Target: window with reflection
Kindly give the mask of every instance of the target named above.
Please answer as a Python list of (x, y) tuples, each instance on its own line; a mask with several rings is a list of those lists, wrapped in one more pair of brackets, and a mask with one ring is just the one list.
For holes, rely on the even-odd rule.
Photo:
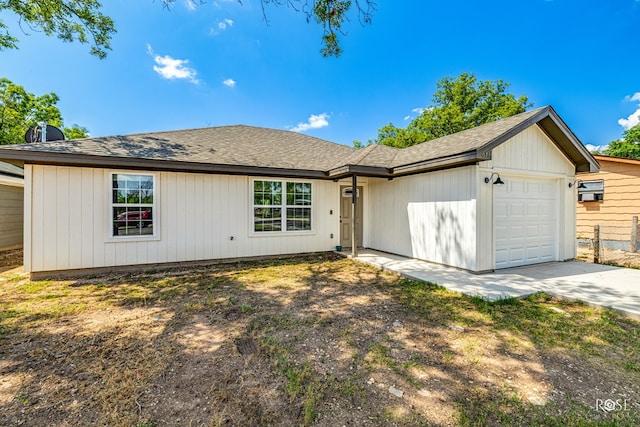
[(129, 236), (153, 236), (155, 227), (154, 213), (155, 207), (155, 194), (154, 175), (147, 174), (113, 173), (111, 183), (111, 207), (112, 237)]
[(604, 180), (592, 180), (590, 181), (579, 181), (578, 188), (578, 202), (603, 201), (604, 199)]
[(255, 180), (253, 184), (253, 216), (254, 232), (285, 232), (312, 231), (312, 184), (307, 182), (279, 181)]

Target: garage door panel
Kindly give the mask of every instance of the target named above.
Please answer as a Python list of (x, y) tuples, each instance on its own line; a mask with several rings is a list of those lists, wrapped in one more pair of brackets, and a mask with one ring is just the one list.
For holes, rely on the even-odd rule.
[(546, 261), (550, 261), (554, 260), (554, 253), (555, 251), (553, 246), (549, 245), (545, 245), (541, 246), (541, 255)]
[(534, 217), (539, 215), (540, 211), (539, 207), (537, 203), (538, 202), (528, 201), (527, 204), (527, 216), (530, 217)]
[(556, 260), (557, 247), (558, 195), (556, 180), (529, 179), (514, 177), (504, 177), (505, 185), (494, 189), (495, 241), (496, 269)]
[(509, 215), (511, 218), (516, 217), (520, 217), (524, 216), (525, 212), (525, 204), (518, 200), (514, 200), (516, 201), (512, 201), (512, 203), (508, 204), (508, 209)]
[(548, 203), (544, 203), (540, 205), (540, 207), (539, 211), (541, 216), (552, 219), (555, 217), (556, 212), (553, 210), (555, 206), (554, 207), (555, 204)]
[(495, 255), (497, 264), (501, 264), (507, 262), (508, 256), (508, 251), (505, 249), (501, 249), (503, 250), (497, 250)]
[(527, 231), (526, 235), (527, 239), (532, 240), (537, 239), (540, 234), (540, 227), (536, 224), (529, 224), (531, 225), (527, 225), (526, 229)]
[(530, 262), (534, 261), (533, 262), (537, 261), (540, 257), (540, 247), (528, 247), (526, 251), (527, 254), (526, 261)]
[(554, 224), (543, 224), (542, 223), (541, 228), (540, 236), (542, 236), (545, 240), (549, 240), (553, 238), (555, 230), (554, 229)]
[(509, 239), (513, 240), (522, 239), (525, 237), (525, 228), (521, 225), (513, 225), (509, 227), (508, 228), (508, 233), (505, 237), (505, 239)]

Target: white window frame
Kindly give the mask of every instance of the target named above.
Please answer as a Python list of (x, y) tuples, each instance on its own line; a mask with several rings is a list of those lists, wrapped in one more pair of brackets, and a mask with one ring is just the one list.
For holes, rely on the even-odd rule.
[[(108, 240), (112, 241), (153, 240), (159, 240), (159, 216), (158, 211), (159, 201), (159, 181), (158, 174), (149, 172), (131, 171), (109, 171), (107, 181), (109, 203), (108, 204)], [(148, 176), (152, 178), (153, 188), (153, 203), (127, 204), (129, 203), (114, 203), (113, 198), (113, 181), (114, 175), (127, 175)], [(113, 231), (114, 219), (114, 208), (123, 207), (127, 206), (150, 207), (152, 210), (152, 234), (115, 235)]]
[[(315, 233), (315, 213), (314, 209), (315, 191), (315, 186), (312, 181), (296, 179), (255, 178), (250, 181), (250, 207), (251, 211), (250, 216), (250, 236), (257, 236), (292, 235), (311, 234)], [(277, 182), (281, 183), (281, 205), (255, 205), (255, 183), (260, 181), (267, 182)], [(281, 229), (276, 231), (255, 231), (255, 208), (276, 208), (281, 209), (280, 226)], [(311, 203), (308, 205), (291, 205), (287, 204), (287, 183), (298, 183), (309, 184), (311, 191)], [(309, 217), (311, 224), (310, 230), (287, 230), (287, 209), (294, 209), (301, 208), (309, 209)]]

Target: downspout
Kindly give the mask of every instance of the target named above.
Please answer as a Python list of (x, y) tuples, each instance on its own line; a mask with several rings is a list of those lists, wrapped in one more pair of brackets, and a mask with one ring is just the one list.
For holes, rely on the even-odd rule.
[(357, 238), (356, 240), (357, 232), (356, 226), (357, 204), (358, 191), (357, 188), (357, 175), (353, 173), (352, 178), (352, 195), (351, 218), (351, 228), (352, 258), (356, 258), (358, 256), (357, 245)]

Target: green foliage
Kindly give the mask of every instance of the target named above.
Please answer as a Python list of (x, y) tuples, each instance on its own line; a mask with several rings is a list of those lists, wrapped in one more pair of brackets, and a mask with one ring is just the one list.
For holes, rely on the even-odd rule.
[(379, 129), (377, 137), (369, 142), (401, 148), (410, 146), (472, 128), (526, 111), (532, 105), (525, 94), (517, 98), (512, 94), (506, 92), (510, 84), (502, 80), (490, 81), (479, 81), (473, 74), (463, 73), (456, 78), (446, 77), (437, 82), (437, 89), (432, 99), (433, 105), (424, 109), (419, 116), (412, 120), (406, 128), (399, 128), (390, 123)]
[(74, 125), (70, 128), (64, 128), (61, 113), (56, 105), (60, 98), (53, 92), (39, 96), (28, 92), (22, 87), (5, 78), (0, 78), (0, 145), (24, 143), (24, 135), (28, 128), (35, 125), (41, 121), (45, 121), (49, 124), (64, 129), (66, 137), (79, 138), (87, 137), (89, 132), (86, 128)]
[(324, 30), (323, 40), (324, 46), (321, 50), (324, 57), (333, 56), (338, 57), (342, 52), (338, 42), (336, 31), (339, 31), (343, 24), (347, 13), (351, 6), (351, 0), (324, 0), (320, 1), (314, 1), (313, 12), (316, 21), (322, 25)]
[[(100, 12), (102, 4), (96, 0), (6, 0), (0, 2), (0, 12), (6, 10), (15, 13), (19, 18), (20, 22), (35, 30), (44, 32), (47, 36), (55, 36), (66, 42), (77, 41), (84, 44), (91, 44), (90, 53), (101, 59), (105, 58), (110, 47), (111, 36), (116, 32), (113, 20)], [(0, 50), (12, 48), (17, 48), (18, 39), (9, 33), (6, 26), (0, 20)]]
[(631, 128), (626, 130), (623, 134), (623, 137), (626, 141), (636, 143), (640, 143), (640, 124), (638, 124)]
[[(67, 43), (75, 41), (91, 45), (90, 53), (101, 59), (105, 58), (109, 50), (112, 36), (116, 31), (113, 19), (101, 13), (102, 4), (96, 0), (0, 0), (0, 12), (7, 10), (17, 15), (20, 22), (37, 31), (41, 31), (48, 36), (56, 36)], [(260, 0), (264, 16), (266, 21), (265, 5), (288, 5), (297, 12), (302, 11), (306, 16), (307, 22), (314, 20), (323, 27), (324, 33), (322, 37), (323, 45), (321, 52), (325, 57), (330, 56), (338, 57), (342, 52), (340, 45), (339, 35), (344, 35), (342, 28), (354, 4), (358, 20), (362, 24), (370, 24), (376, 9), (374, 0)], [(0, 19), (0, 50), (18, 48), (18, 39), (10, 34), (5, 24)], [(162, 0), (163, 7), (170, 8), (176, 0)], [(196, 2), (203, 5), (204, 1), (201, 0)]]
[(75, 124), (70, 127), (66, 127), (62, 130), (64, 134), (67, 139), (77, 139), (86, 138), (89, 136), (89, 132), (87, 128)]
[(622, 139), (610, 142), (607, 148), (603, 152), (604, 155), (618, 157), (636, 159), (640, 159), (640, 123), (637, 125), (624, 131)]

